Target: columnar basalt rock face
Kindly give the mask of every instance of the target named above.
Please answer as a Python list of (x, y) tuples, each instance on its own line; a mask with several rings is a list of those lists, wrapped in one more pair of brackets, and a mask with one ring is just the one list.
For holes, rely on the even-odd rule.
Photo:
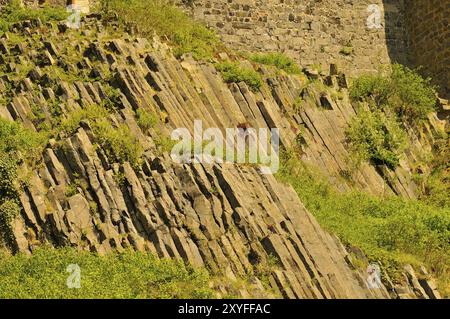
[(449, 24), (450, 20), (450, 4), (448, 1), (436, 0), (418, 0), (414, 1), (410, 1), (406, 7), (407, 23), (409, 38), (410, 57), (412, 65), (423, 66), (425, 74), (434, 78), (436, 83), (440, 86), (440, 91), (446, 98), (450, 97), (450, 28)]
[[(376, 194), (395, 194), (411, 198), (416, 196), (411, 168), (416, 154), (430, 148), (431, 140), (416, 139), (396, 172), (366, 164), (347, 182), (338, 176), (349, 169), (344, 131), (355, 111), (349, 101), (345, 75), (337, 71), (325, 76), (314, 75), (314, 80), (321, 85), (311, 87), (303, 76), (282, 74), (262, 65), (260, 71), (266, 81), (260, 91), (252, 92), (245, 83), (225, 84), (212, 64), (196, 61), (188, 55), (179, 60), (172, 55), (169, 47), (158, 40), (150, 41), (127, 34), (115, 38), (92, 16), (83, 20), (84, 36), (56, 25), (29, 27), (29, 23), (17, 24), (11, 31), (20, 35), (33, 34), (20, 48), (9, 39), (1, 39), (2, 51), (0, 57), (14, 73), (18, 61), (41, 61), (24, 78), (17, 81), (9, 76), (0, 78), (0, 88), (15, 87), (8, 105), (0, 105), (0, 116), (23, 123), (28, 129), (37, 129), (30, 116), (36, 109), (47, 116), (56, 97), (64, 114), (100, 103), (105, 97), (106, 82), (120, 90), (120, 107), (110, 115), (112, 122), (128, 126), (145, 150), (142, 168), (136, 169), (128, 163), (118, 163), (105, 156), (105, 150), (95, 145), (95, 135), (89, 122), (83, 122), (73, 135), (50, 141), (42, 155), (41, 165), (32, 169), (22, 166), (23, 171), (29, 170), (30, 181), (19, 195), (23, 210), (14, 223), (15, 250), (27, 252), (44, 243), (60, 246), (69, 245), (102, 253), (129, 248), (148, 251), (162, 257), (183, 259), (195, 266), (207, 266), (212, 272), (221, 272), (231, 280), (247, 274), (256, 266), (274, 256), (280, 261), (279, 268), (270, 272), (270, 286), (284, 298), (386, 298), (390, 296), (387, 289), (371, 290), (366, 287), (364, 273), (354, 268), (349, 255), (338, 239), (323, 230), (304, 206), (292, 188), (279, 182), (272, 176), (263, 176), (255, 166), (184, 164), (174, 164), (167, 155), (160, 155), (155, 148), (155, 140), (175, 128), (186, 127), (192, 132), (194, 119), (202, 119), (205, 128), (218, 127), (223, 130), (247, 121), (253, 128), (280, 127), (283, 145), (292, 146), (300, 131), (304, 131), (300, 145), (303, 160), (319, 168), (344, 191), (354, 185)], [(406, 287), (392, 287), (392, 297), (433, 297), (438, 295), (434, 286), (426, 280), (419, 281), (410, 268)], [(159, 132), (152, 128), (144, 131), (137, 123), (135, 113), (137, 109), (168, 115)], [(81, 71), (90, 77), (76, 80), (50, 79), (43, 69), (47, 63), (62, 66), (73, 72)], [(75, 62), (68, 60), (69, 50), (76, 50), (69, 55), (80, 58)], [(428, 127), (432, 131), (437, 120), (433, 116)], [(294, 108), (295, 100), (303, 102), (300, 110)], [(245, 290), (241, 296), (260, 296)], [(67, 190), (76, 185), (75, 195)], [(341, 99), (329, 92), (340, 93)]]
[[(377, 70), (380, 63), (388, 63), (393, 60), (400, 62), (406, 62), (406, 39), (404, 30), (403, 1), (359, 0), (360, 1), (334, 0), (310, 1), (305, 0), (295, 1), (239, 0), (195, 0), (188, 2), (187, 9), (196, 19), (204, 21), (219, 32), (223, 40), (236, 48), (247, 51), (281, 51), (296, 59), (303, 66), (319, 64), (325, 67), (332, 63), (336, 63), (352, 76), (358, 74)], [(377, 14), (381, 20), (377, 22)]]

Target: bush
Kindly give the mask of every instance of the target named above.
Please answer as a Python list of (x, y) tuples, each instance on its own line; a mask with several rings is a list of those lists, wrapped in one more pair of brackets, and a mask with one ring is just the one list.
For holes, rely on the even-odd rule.
[(381, 108), (382, 106), (387, 104), (389, 96), (391, 95), (391, 85), (389, 79), (385, 77), (378, 75), (364, 75), (355, 80), (350, 89), (350, 95), (351, 99), (355, 101), (360, 100), (370, 100), (374, 101), (377, 107)]
[(393, 67), (393, 71), (391, 77), (395, 94), (392, 96), (391, 101), (393, 109), (402, 117), (407, 119), (416, 120), (425, 119), (428, 114), (436, 110), (436, 89), (430, 84), (431, 80), (430, 78), (425, 79), (416, 72), (396, 63)]
[(239, 65), (236, 61), (235, 63), (228, 61), (222, 63), (216, 64), (216, 68), (222, 75), (225, 82), (230, 83), (234, 83), (245, 82), (251, 89), (255, 91), (261, 88), (262, 84), (262, 80), (260, 76), (257, 72), (250, 68), (244, 68)]
[(104, 11), (109, 12), (116, 12), (119, 18), (123, 23), (137, 26), (140, 33), (147, 37), (152, 38), (155, 33), (163, 38), (167, 38), (175, 47), (175, 55), (180, 56), (185, 53), (192, 53), (195, 59), (203, 59), (212, 57), (218, 44), (218, 39), (215, 33), (200, 23), (194, 21), (178, 8), (172, 5), (170, 1), (160, 0), (102, 0), (102, 6)]
[(397, 122), (391, 119), (380, 111), (360, 111), (356, 117), (352, 120), (346, 133), (350, 144), (351, 150), (358, 161), (365, 160), (370, 160), (378, 165), (383, 164), (393, 169), (399, 164), (399, 158), (401, 154), (406, 148), (408, 144), (407, 135)]
[(339, 236), (344, 243), (361, 248), (370, 261), (379, 262), (382, 266), (382, 270), (387, 272), (394, 277), (405, 263), (413, 263), (413, 265), (425, 264), (438, 277), (441, 290), (446, 296), (450, 295), (449, 284), (450, 278), (450, 208), (432, 205), (419, 201), (402, 199), (397, 197), (379, 198), (360, 191), (342, 193), (335, 190), (321, 174), (315, 172), (304, 164), (292, 153), (288, 152), (283, 157), (277, 178), (292, 185), (309, 211), (314, 214), (322, 226)]
[(15, 218), (19, 215), (20, 211), (20, 207), (16, 201), (11, 199), (2, 199), (0, 202), (0, 234), (5, 242), (9, 247), (13, 248), (13, 242), (14, 236), (13, 231), (12, 224)]
[(40, 153), (47, 140), (45, 134), (37, 133), (29, 129), (25, 128), (19, 123), (0, 118), (0, 152), (17, 156), (19, 154), (28, 159)]
[(297, 64), (290, 58), (281, 53), (269, 53), (267, 54), (259, 54), (253, 55), (249, 58), (255, 62), (267, 65), (271, 65), (290, 74), (300, 74), (301, 70)]
[(436, 90), (430, 83), (431, 79), (420, 76), (417, 72), (399, 64), (393, 64), (391, 73), (387, 76), (379, 75), (365, 75), (355, 80), (350, 89), (350, 96), (355, 101), (363, 101), (374, 102), (376, 107), (384, 109), (395, 114), (401, 119), (410, 123), (419, 123), (421, 120), (426, 119), (427, 115), (436, 110)]
[[(211, 278), (205, 269), (195, 269), (178, 261), (166, 259), (159, 259), (149, 254), (129, 251), (122, 253), (112, 253), (102, 257), (92, 252), (81, 252), (71, 248), (54, 249), (45, 247), (36, 250), (31, 257), (23, 255), (9, 256), (0, 253), (0, 298), (25, 298), (50, 299), (107, 298), (136, 299), (171, 298), (214, 298), (213, 291), (208, 287)], [(81, 289), (68, 289), (67, 280), (71, 273), (67, 272), (67, 267), (72, 264), (79, 265)]]

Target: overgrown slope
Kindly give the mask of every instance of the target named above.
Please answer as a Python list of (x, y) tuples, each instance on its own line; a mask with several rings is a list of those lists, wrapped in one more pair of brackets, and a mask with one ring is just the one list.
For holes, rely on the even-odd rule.
[[(241, 286), (236, 296), (277, 295), (292, 298), (389, 297), (387, 290), (371, 291), (365, 287), (363, 271), (337, 240), (321, 229), (303, 205), (328, 229), (340, 236), (344, 242), (362, 249), (369, 260), (381, 263), (386, 285), (394, 290), (392, 297), (433, 297), (436, 291), (427, 280), (414, 282), (414, 275), (393, 277), (408, 262), (417, 266), (424, 261), (440, 279), (444, 293), (448, 283), (449, 210), (415, 201), (421, 194), (413, 172), (420, 162), (424, 170), (449, 164), (431, 153), (431, 159), (422, 160), (419, 155), (432, 148), (441, 129), (439, 121), (431, 113), (423, 125), (423, 135), (417, 134), (408, 126), (401, 126), (411, 145), (400, 150), (392, 163), (362, 163), (354, 168), (347, 146), (349, 125), (360, 112), (350, 101), (346, 76), (339, 72), (326, 75), (310, 70), (301, 75), (293, 62), (276, 55), (254, 58), (252, 63), (230, 52), (218, 54), (214, 35), (202, 26), (192, 22), (173, 7), (160, 7), (155, 1), (134, 1), (130, 7), (123, 1), (113, 0), (110, 8), (121, 13), (116, 17), (112, 11), (85, 19), (81, 30), (69, 30), (61, 23), (41, 24), (33, 12), (23, 21), (5, 24), (10, 28), (1, 39), (2, 63), (0, 118), (3, 159), (0, 169), (2, 200), (1, 225), (6, 244), (13, 251), (32, 252), (44, 242), (57, 247), (72, 246), (105, 254), (131, 248), (138, 251), (148, 251), (160, 257), (181, 259)], [(261, 176), (255, 166), (173, 164), (164, 153), (170, 150), (169, 132), (174, 128), (186, 127), (192, 132), (194, 119), (202, 119), (205, 127), (227, 128), (247, 124), (253, 127), (280, 127), (283, 146), (294, 154), (281, 170), (281, 180), (290, 183), (298, 193), (269, 177)], [(3, 260), (11, 270), (28, 262), (21, 257), (16, 261)], [(321, 183), (301, 162), (320, 171), (325, 177)], [(143, 5), (155, 18), (148, 22), (142, 14)], [(97, 268), (103, 260), (85, 255)], [(138, 30), (127, 24), (136, 14)], [(167, 15), (170, 21), (179, 20), (183, 23), (165, 25)], [(223, 296), (235, 288), (222, 286)], [(176, 288), (179, 278), (176, 274), (173, 278)], [(153, 30), (163, 38), (153, 38)], [(59, 253), (50, 251), (49, 258)], [(197, 293), (190, 289), (188, 297)]]

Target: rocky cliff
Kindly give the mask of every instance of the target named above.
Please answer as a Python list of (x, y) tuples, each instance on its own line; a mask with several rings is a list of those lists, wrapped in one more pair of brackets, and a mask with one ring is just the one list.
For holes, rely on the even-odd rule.
[[(348, 97), (346, 77), (333, 66), (327, 74), (306, 71), (315, 84), (301, 76), (281, 74), (261, 65), (259, 71), (265, 78), (264, 86), (255, 93), (244, 83), (226, 84), (211, 63), (199, 62), (187, 55), (177, 60), (168, 46), (156, 38), (151, 41), (121, 31), (114, 20), (106, 28), (94, 14), (84, 19), (82, 31), (69, 30), (65, 25), (43, 24), (38, 21), (24, 21), (15, 25), (11, 35), (0, 38), (0, 62), (13, 74), (24, 74), (18, 77), (6, 75), (0, 79), (0, 87), (8, 97), (6, 105), (0, 105), (0, 117), (21, 122), (28, 129), (39, 130), (36, 120), (31, 114), (42, 114), (41, 122), (51, 121), (55, 100), (60, 106), (64, 117), (77, 110), (86, 109), (107, 99), (109, 84), (120, 91), (108, 120), (116, 127), (126, 125), (145, 150), (140, 167), (105, 156), (108, 152), (96, 143), (96, 135), (89, 121), (82, 121), (74, 134), (62, 134), (48, 143), (37, 166), (31, 167), (24, 164), (21, 169), (29, 179), (23, 186), (20, 199), (23, 209), (13, 223), (13, 250), (27, 252), (44, 243), (56, 246), (70, 245), (103, 253), (130, 248), (152, 252), (161, 257), (178, 258), (224, 275), (231, 281), (253, 272), (254, 268), (275, 256), (280, 266), (270, 274), (269, 287), (285, 298), (343, 298), (438, 297), (434, 284), (425, 280), (419, 281), (411, 269), (406, 288), (393, 287), (372, 290), (367, 288), (364, 274), (353, 265), (346, 250), (337, 238), (323, 230), (301, 202), (292, 188), (277, 181), (273, 176), (261, 174), (256, 166), (224, 164), (176, 164), (158, 147), (162, 135), (167, 135), (174, 128), (185, 127), (192, 131), (194, 119), (202, 119), (204, 127), (233, 128), (245, 122), (256, 128), (281, 128), (283, 146), (300, 146), (303, 160), (321, 169), (333, 183), (344, 191), (355, 185), (375, 194), (396, 194), (410, 198), (416, 197), (416, 187), (411, 177), (416, 155), (432, 144), (432, 134), (417, 138), (400, 167), (393, 171), (383, 167), (363, 166), (346, 179), (341, 176), (349, 171), (344, 131), (354, 111)], [(140, 108), (159, 115), (161, 122), (157, 127), (143, 129), (137, 124), (136, 113)], [(431, 132), (442, 124), (433, 114), (427, 126)], [(295, 107), (298, 97), (303, 101), (301, 110)], [(257, 283), (261, 294), (268, 289)], [(251, 291), (243, 291), (242, 296), (253, 296)], [(55, 70), (63, 72), (54, 78)], [(33, 65), (24, 72), (24, 65)], [(76, 78), (63, 75), (76, 74)]]

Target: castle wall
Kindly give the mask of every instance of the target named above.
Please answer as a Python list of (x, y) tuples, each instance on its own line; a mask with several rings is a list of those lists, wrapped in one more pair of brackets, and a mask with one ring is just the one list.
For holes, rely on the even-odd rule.
[[(320, 64), (326, 69), (330, 63), (335, 63), (351, 75), (377, 70), (380, 63), (389, 63), (393, 61), (406, 63), (406, 42), (403, 0), (360, 0), (356, 1), (342, 0), (195, 0), (192, 1), (182, 1), (194, 18), (205, 21), (208, 25), (218, 30), (223, 40), (234, 47), (246, 51), (281, 51), (294, 58), (304, 66)], [(376, 12), (370, 10), (370, 5), (377, 5), (380, 10), (380, 28), (369, 28), (367, 24), (369, 17), (376, 18)]]
[(449, 26), (450, 12), (450, 1), (438, 0), (415, 0), (409, 1), (405, 9), (408, 23), (407, 26), (409, 37), (408, 39), (410, 51), (410, 63), (416, 66), (423, 66), (423, 73), (434, 78), (436, 84), (440, 85), (440, 89), (442, 96), (450, 97), (450, 30)]

